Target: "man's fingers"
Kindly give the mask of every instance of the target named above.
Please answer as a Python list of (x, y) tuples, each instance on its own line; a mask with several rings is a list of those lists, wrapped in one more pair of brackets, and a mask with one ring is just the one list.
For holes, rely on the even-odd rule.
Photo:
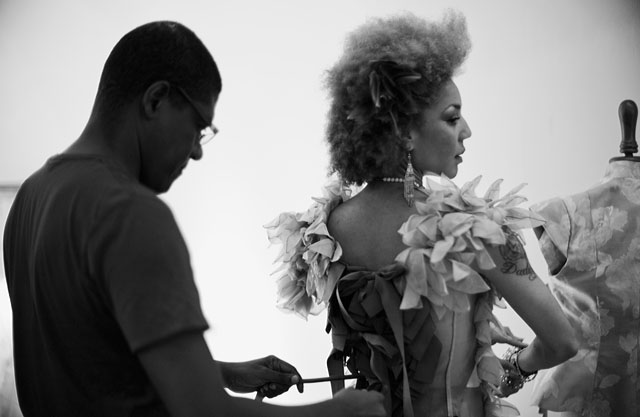
[(291, 378), (291, 383), (295, 385), (299, 393), (302, 393), (304, 389), (302, 380), (299, 375), (293, 375)]
[(257, 390), (256, 400), (260, 396), (264, 397), (271, 398), (275, 397), (285, 392), (287, 392), (290, 386), (288, 385), (281, 385), (273, 383), (267, 383)]
[(295, 367), (287, 362), (273, 355), (267, 356), (268, 367), (276, 371), (292, 374), (297, 373), (297, 371)]
[(301, 378), (296, 368), (288, 363), (272, 355), (266, 358), (266, 366), (270, 371), (269, 381), (275, 382), (275, 383), (289, 386), (298, 384)]

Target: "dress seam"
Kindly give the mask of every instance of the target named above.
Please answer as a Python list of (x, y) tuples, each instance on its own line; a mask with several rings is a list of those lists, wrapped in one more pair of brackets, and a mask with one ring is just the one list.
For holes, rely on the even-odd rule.
[(456, 313), (457, 312), (453, 311), (452, 327), (452, 331), (451, 346), (449, 350), (447, 369), (445, 377), (445, 384), (447, 407), (447, 416), (454, 416), (453, 409), (453, 404), (452, 397), (450, 376), (455, 346), (456, 334)]

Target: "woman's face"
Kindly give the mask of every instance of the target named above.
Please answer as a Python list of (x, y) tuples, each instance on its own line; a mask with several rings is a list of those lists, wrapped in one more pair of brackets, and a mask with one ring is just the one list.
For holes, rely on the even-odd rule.
[(422, 113), (410, 130), (411, 142), (413, 146), (412, 161), (414, 167), (425, 173), (431, 172), (439, 175), (443, 173), (450, 178), (456, 177), (458, 169), (458, 164), (462, 162), (461, 154), (465, 151), (463, 141), (472, 135), (466, 120), (461, 116), (461, 98), (457, 87), (450, 79), (442, 87), (434, 102), (426, 109)]

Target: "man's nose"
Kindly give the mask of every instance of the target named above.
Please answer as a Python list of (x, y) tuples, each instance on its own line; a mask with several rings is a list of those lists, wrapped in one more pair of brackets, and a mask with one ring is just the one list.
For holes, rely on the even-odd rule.
[(202, 146), (199, 142), (196, 142), (192, 150), (190, 157), (194, 160), (199, 160), (202, 158), (203, 154)]

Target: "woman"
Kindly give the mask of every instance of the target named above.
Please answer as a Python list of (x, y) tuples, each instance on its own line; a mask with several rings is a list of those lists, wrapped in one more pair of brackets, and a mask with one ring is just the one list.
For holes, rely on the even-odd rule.
[[(329, 365), (331, 374), (341, 374), (344, 360), (351, 372), (359, 374), (358, 386), (386, 391), (390, 416), (461, 416), (508, 415), (497, 396), (513, 393), (538, 370), (558, 364), (575, 354), (574, 333), (548, 290), (530, 267), (516, 229), (541, 224), (525, 210), (514, 206), (523, 200), (513, 192), (498, 200), (499, 181), (493, 184), (483, 199), (474, 195), (479, 178), (460, 189), (447, 179), (455, 177), (465, 149), (463, 143), (472, 133), (461, 114), (461, 96), (451, 77), (464, 60), (470, 47), (464, 17), (450, 12), (441, 23), (429, 23), (410, 14), (370, 21), (353, 32), (347, 40), (343, 56), (327, 75), (331, 101), (327, 133), (332, 167), (339, 177), (306, 213), (284, 213), (268, 226), (270, 239), (284, 244), (280, 258), (285, 264), (279, 281), (280, 305), (303, 315), (317, 312), (325, 303), (329, 305), (328, 319), (334, 346)], [(491, 313), (492, 303), (499, 292), (537, 334), (531, 345), (510, 355), (507, 374), (491, 350), (491, 326), (502, 329)], [(442, 175), (440, 183), (429, 178), (424, 187), (420, 180), (425, 173)], [(351, 198), (348, 184), (365, 187)]]

